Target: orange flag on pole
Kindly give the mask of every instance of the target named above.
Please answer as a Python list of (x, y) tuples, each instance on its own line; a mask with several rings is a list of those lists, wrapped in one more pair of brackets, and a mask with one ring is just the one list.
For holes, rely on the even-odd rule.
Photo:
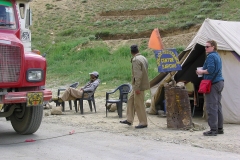
[(148, 47), (155, 50), (161, 50), (163, 49), (163, 45), (161, 37), (158, 29), (157, 28), (153, 30), (149, 40)]

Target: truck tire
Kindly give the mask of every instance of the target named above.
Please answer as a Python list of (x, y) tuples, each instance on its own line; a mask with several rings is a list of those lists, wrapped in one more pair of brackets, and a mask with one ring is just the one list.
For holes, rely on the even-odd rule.
[(10, 118), (11, 123), (15, 131), (19, 134), (25, 135), (27, 134), (31, 134), (37, 131), (40, 126), (42, 120), (43, 114), (43, 107), (41, 104), (40, 106), (26, 107), (26, 104), (25, 104), (21, 106), (21, 110), (20, 111), (18, 110), (14, 111)]

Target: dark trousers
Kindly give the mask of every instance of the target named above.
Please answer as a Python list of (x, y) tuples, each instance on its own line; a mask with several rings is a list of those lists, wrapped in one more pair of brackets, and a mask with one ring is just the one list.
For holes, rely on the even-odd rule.
[(221, 81), (214, 84), (212, 84), (211, 91), (210, 93), (206, 94), (205, 93), (206, 108), (208, 116), (208, 124), (210, 127), (210, 129), (215, 131), (219, 129), (217, 128), (223, 128), (223, 120), (222, 109), (221, 100), (222, 96), (221, 93), (224, 87), (224, 81)]

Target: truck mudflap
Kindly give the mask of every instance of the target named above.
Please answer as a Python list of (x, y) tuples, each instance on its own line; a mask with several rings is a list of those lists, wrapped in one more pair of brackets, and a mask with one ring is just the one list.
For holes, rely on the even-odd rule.
[(50, 90), (40, 90), (42, 91), (38, 91), (22, 92), (9, 92), (3, 97), (2, 101), (4, 104), (17, 103), (27, 103), (27, 106), (36, 106), (40, 104), (40, 103), (43, 104), (45, 102), (49, 102), (52, 97), (52, 91)]

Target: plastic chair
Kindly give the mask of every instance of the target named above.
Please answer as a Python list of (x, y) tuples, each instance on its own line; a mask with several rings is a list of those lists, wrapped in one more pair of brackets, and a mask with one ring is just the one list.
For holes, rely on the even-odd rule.
[[(92, 104), (93, 104), (95, 111), (96, 114), (96, 108), (94, 95), (97, 88), (93, 91), (84, 91), (83, 90), (82, 98), (78, 98), (74, 100), (75, 110), (77, 112), (78, 112), (77, 103), (77, 101), (79, 101), (80, 109), (80, 113), (83, 114), (83, 100), (87, 100), (91, 111), (92, 113)], [(91, 96), (85, 97), (83, 96), (87, 94), (92, 94)], [(93, 92), (93, 95), (92, 93)]]
[[(79, 83), (79, 82), (76, 82), (72, 84), (68, 87), (71, 87), (76, 89), (78, 87)], [(63, 109), (61, 110), (64, 111), (65, 111), (65, 102), (59, 103), (60, 102), (56, 102), (56, 106), (61, 104)], [(65, 88), (63, 89), (64, 88), (59, 88), (58, 91), (57, 96), (59, 97), (60, 96), (60, 92), (63, 91), (67, 90)], [(67, 101), (69, 102), (70, 110), (72, 110), (72, 101), (71, 100)]]
[[(108, 103), (116, 103), (118, 114), (120, 119), (121, 117), (122, 119), (122, 102), (127, 103), (128, 99), (128, 92), (129, 94), (132, 90), (132, 85), (130, 84), (123, 84), (119, 86), (111, 92), (106, 92), (106, 105), (105, 103), (106, 109), (106, 118), (107, 116), (107, 109), (108, 111), (107, 107)], [(109, 96), (111, 94), (116, 93), (114, 92), (119, 91), (119, 98), (117, 99), (110, 99)]]

